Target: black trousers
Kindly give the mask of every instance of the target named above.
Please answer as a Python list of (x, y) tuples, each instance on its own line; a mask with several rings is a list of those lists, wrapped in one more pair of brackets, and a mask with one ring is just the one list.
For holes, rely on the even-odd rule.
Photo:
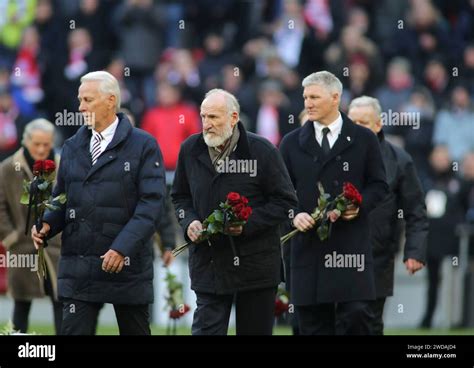
[(271, 335), (274, 322), (274, 312), (276, 288), (269, 288), (249, 291), (226, 295), (219, 295), (206, 293), (196, 292), (197, 298), (197, 308), (194, 314), (192, 329), (192, 335), (227, 335), (230, 315), (233, 303), (235, 302), (236, 314), (236, 335)]
[(369, 302), (365, 301), (349, 301), (351, 302), (332, 303), (328, 303), (306, 306), (296, 306), (295, 309), (299, 323), (299, 331), (301, 335), (371, 335), (371, 321), (373, 317), (369, 306)]
[(369, 306), (373, 315), (373, 320), (372, 318), (371, 324), (372, 334), (375, 335), (383, 335), (384, 325), (383, 320), (383, 316), (384, 306), (386, 299), (384, 296), (383, 298), (379, 298), (373, 301), (369, 302)]
[[(63, 310), (62, 335), (94, 335), (96, 329), (99, 312), (104, 303), (93, 303), (70, 299), (63, 303)], [(120, 335), (151, 335), (149, 323), (149, 305), (122, 305), (114, 304), (114, 308), (119, 329)]]
[(433, 317), (436, 307), (438, 295), (438, 291), (441, 280), (441, 259), (435, 258), (428, 258), (427, 262), (428, 282), (427, 302), (424, 317), (420, 327), (425, 328), (430, 328), (432, 324)]

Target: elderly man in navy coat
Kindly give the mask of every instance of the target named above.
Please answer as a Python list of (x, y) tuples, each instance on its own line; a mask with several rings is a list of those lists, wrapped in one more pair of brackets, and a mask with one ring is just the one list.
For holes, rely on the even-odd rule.
[[(368, 214), (385, 196), (388, 190), (380, 148), (376, 137), (370, 130), (355, 124), (338, 109), (343, 86), (337, 77), (325, 70), (308, 76), (303, 80), (305, 109), (310, 119), (303, 126), (285, 136), (280, 147), (281, 152), (296, 190), (299, 202), (292, 223), (300, 232), (292, 241), (290, 266), (292, 299), (298, 320), (301, 334), (315, 334), (331, 335), (336, 333), (336, 317), (338, 322), (338, 330), (345, 334), (370, 334), (371, 313), (368, 302), (375, 298), (373, 264), (369, 234)], [(322, 184), (326, 192), (333, 198), (342, 192), (343, 182), (350, 182), (361, 192), (363, 199), (360, 207), (351, 206), (337, 218), (336, 212), (331, 215), (332, 229), (329, 239), (321, 242), (314, 228), (316, 223), (309, 214), (316, 207), (319, 194), (317, 182)]]
[(90, 335), (94, 333), (97, 316), (102, 303), (113, 303), (121, 335), (150, 335), (148, 305), (153, 302), (153, 249), (150, 241), (162, 212), (165, 184), (161, 152), (154, 138), (141, 130), (133, 128), (125, 115), (117, 112), (120, 108), (120, 90), (116, 79), (107, 72), (100, 71), (86, 74), (82, 77), (78, 96), (81, 110), (87, 126), (82, 126), (75, 135), (66, 141), (63, 147), (54, 195), (65, 192), (68, 202), (58, 210), (47, 213), (42, 229), (32, 228), (32, 236), (36, 247), (43, 246), (43, 238), (49, 238), (62, 231), (62, 245), (58, 277), (58, 297), (64, 302), (62, 334), (73, 335)]

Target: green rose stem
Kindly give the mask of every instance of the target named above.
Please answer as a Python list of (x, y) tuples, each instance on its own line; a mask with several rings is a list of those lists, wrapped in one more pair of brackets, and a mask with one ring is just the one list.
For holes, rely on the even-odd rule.
[[(282, 245), (292, 238), (295, 235), (299, 232), (300, 232), (297, 228), (289, 233), (280, 238), (280, 241)], [(325, 211), (322, 211), (318, 208), (317, 207), (311, 215), (312, 218), (316, 221), (317, 221), (321, 220)]]
[[(184, 251), (189, 245), (193, 243), (194, 242), (187, 242), (177, 247), (172, 251), (172, 255), (175, 257), (176, 257)], [(207, 231), (203, 230), (198, 233), (201, 235), (203, 234)], [(199, 242), (207, 239), (208, 237), (206, 236), (201, 239), (200, 240)]]

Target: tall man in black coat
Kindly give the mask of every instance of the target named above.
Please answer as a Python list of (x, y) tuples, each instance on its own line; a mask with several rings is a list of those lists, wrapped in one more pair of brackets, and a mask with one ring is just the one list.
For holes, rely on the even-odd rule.
[(423, 268), (426, 261), (426, 253), (428, 229), (428, 222), (423, 190), (411, 157), (406, 151), (386, 141), (383, 134), (381, 116), (381, 108), (377, 99), (366, 96), (362, 96), (353, 100), (349, 106), (348, 117), (357, 124), (368, 128), (377, 135), (379, 140), (389, 188), (389, 193), (384, 199), (370, 214), (370, 235), (373, 252), (376, 290), (376, 300), (370, 303), (374, 318), (372, 322), (372, 334), (383, 335), (383, 311), (386, 297), (393, 295), (394, 275), (394, 259), (400, 243), (401, 226), (405, 225), (405, 242), (403, 259), (407, 270), (411, 275)]
[[(375, 299), (375, 291), (372, 254), (369, 236), (369, 213), (387, 194), (388, 187), (385, 181), (385, 172), (378, 141), (371, 131), (355, 124), (338, 110), (343, 85), (334, 75), (324, 70), (308, 76), (303, 80), (305, 109), (310, 119), (303, 126), (288, 134), (282, 141), (280, 149), (297, 193), (299, 202), (292, 224), (301, 232), (292, 239), (290, 264), (292, 301), (295, 306), (301, 334), (318, 334), (331, 335), (336, 333), (336, 319), (341, 322), (343, 334), (369, 334), (371, 317), (368, 301)], [(321, 242), (314, 228), (315, 222), (309, 214), (316, 208), (319, 195), (317, 182), (322, 184), (326, 192), (333, 198), (342, 193), (343, 182), (350, 182), (361, 192), (363, 199), (360, 207), (352, 206), (341, 214), (331, 213), (332, 229), (329, 239)]]
[[(193, 335), (220, 335), (227, 334), (230, 313), (234, 300), (236, 305), (236, 331), (238, 335), (270, 335), (272, 331), (276, 288), (280, 281), (281, 262), (279, 224), (288, 219), (288, 211), (296, 205), (296, 196), (285, 166), (277, 149), (265, 139), (247, 131), (239, 120), (240, 107), (235, 97), (224, 90), (216, 89), (208, 92), (201, 106), (201, 116), (203, 123), (203, 132), (190, 137), (182, 144), (171, 194), (178, 220), (184, 231), (186, 239), (194, 242), (189, 248), (189, 263), (191, 286), (197, 296), (197, 308), (194, 315), (192, 330)], [(229, 192), (237, 192), (247, 197), (253, 212), (244, 226), (230, 227), (225, 235), (214, 236), (208, 241), (201, 242), (199, 236), (203, 220), (224, 201)], [(232, 170), (232, 163), (240, 169)]]
[(63, 147), (54, 195), (66, 193), (67, 203), (58, 210), (47, 213), (42, 229), (32, 228), (32, 236), (36, 247), (42, 246), (44, 237), (51, 237), (62, 231), (62, 245), (58, 277), (58, 292), (60, 300), (64, 301), (62, 334), (73, 335), (90, 335), (94, 333), (98, 313), (103, 303), (113, 303), (120, 332), (126, 335), (150, 335), (148, 304), (153, 303), (153, 248), (150, 240), (161, 216), (165, 191), (164, 171), (161, 153), (155, 139), (144, 131), (132, 127), (126, 116), (118, 112), (120, 108), (120, 91), (117, 80), (109, 73), (101, 71), (89, 73), (82, 77), (79, 92), (79, 109), (85, 118), (86, 126), (82, 126), (75, 135), (66, 141)]

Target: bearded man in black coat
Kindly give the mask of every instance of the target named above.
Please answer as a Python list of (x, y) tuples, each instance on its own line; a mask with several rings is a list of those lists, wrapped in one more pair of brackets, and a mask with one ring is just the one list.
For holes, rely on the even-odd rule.
[[(288, 219), (289, 210), (296, 205), (295, 192), (282, 159), (277, 149), (265, 139), (247, 131), (239, 120), (240, 107), (235, 97), (224, 90), (216, 89), (208, 92), (201, 106), (201, 116), (203, 123), (203, 131), (188, 138), (181, 146), (176, 173), (171, 194), (178, 220), (184, 231), (186, 239), (194, 242), (189, 248), (189, 263), (191, 286), (197, 296), (197, 308), (194, 315), (192, 330), (193, 335), (222, 335), (227, 333), (230, 313), (234, 300), (236, 305), (236, 331), (238, 335), (268, 335), (272, 333), (276, 289), (281, 279), (281, 261), (279, 225)], [(212, 236), (208, 241), (201, 241), (199, 233), (203, 228), (202, 222), (225, 200), (228, 192), (236, 192), (247, 197), (253, 211), (245, 225), (229, 227), (225, 234)], [(235, 165), (249, 170), (230, 170), (232, 162), (236, 164), (243, 162), (247, 165)]]
[[(290, 263), (292, 303), (294, 303), (301, 335), (332, 335), (336, 333), (336, 320), (340, 323), (342, 334), (371, 334), (370, 322), (372, 317), (368, 303), (375, 298), (375, 290), (372, 254), (369, 235), (369, 212), (386, 196), (388, 188), (385, 178), (385, 171), (377, 138), (370, 130), (355, 124), (339, 110), (342, 85), (338, 78), (325, 70), (307, 76), (302, 82), (305, 107), (309, 120), (304, 125), (285, 136), (279, 147), (296, 190), (299, 202), (292, 224), (301, 232), (292, 239)], [(314, 229), (316, 224), (310, 214), (316, 206), (319, 196), (318, 181), (333, 199), (341, 193), (345, 182), (351, 182), (362, 194), (361, 206), (352, 205), (341, 213), (331, 211), (332, 230), (328, 239), (322, 242)]]

